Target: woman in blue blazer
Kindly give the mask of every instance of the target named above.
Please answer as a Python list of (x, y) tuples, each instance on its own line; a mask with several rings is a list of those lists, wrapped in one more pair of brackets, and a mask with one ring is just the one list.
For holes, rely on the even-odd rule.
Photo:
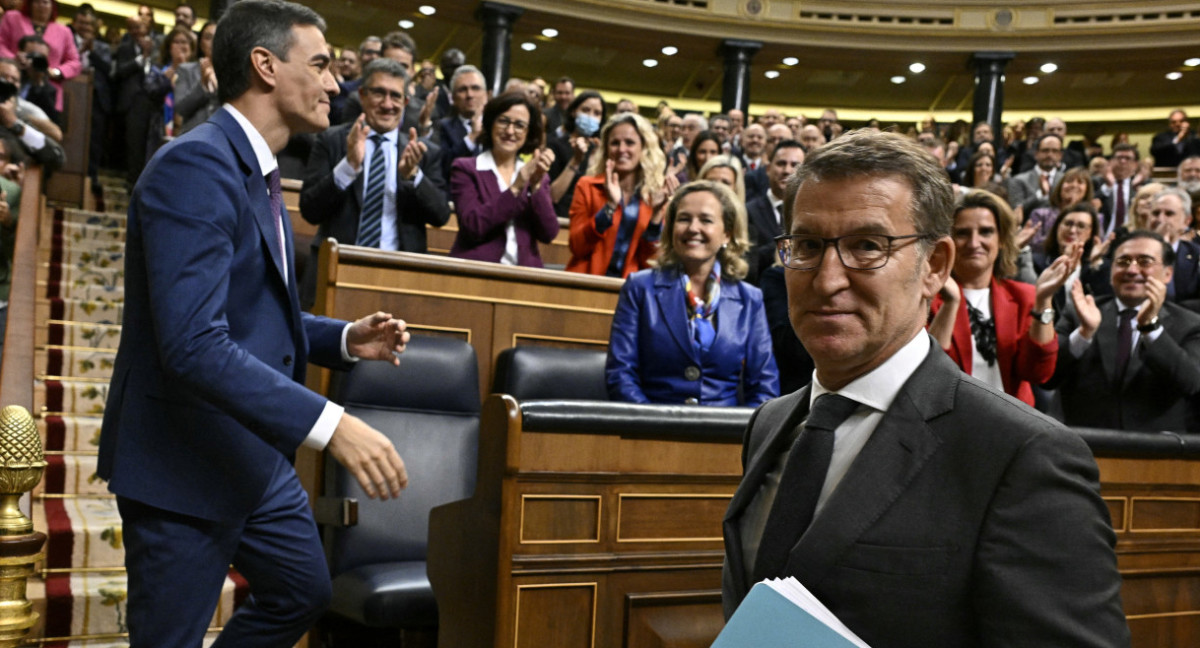
[(643, 403), (679, 403), (724, 406), (756, 406), (779, 394), (779, 382), (760, 290), (741, 281), (748, 269), (744, 256), (748, 242), (745, 209), (726, 186), (710, 181), (697, 181), (680, 188), (671, 200), (663, 230), (661, 252), (653, 268), (632, 274), (622, 289), (612, 325), (606, 374), (609, 396), (615, 400)]

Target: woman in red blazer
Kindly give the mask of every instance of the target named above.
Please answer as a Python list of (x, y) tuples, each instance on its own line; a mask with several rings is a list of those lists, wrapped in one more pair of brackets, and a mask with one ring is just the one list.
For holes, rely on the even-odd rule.
[(679, 183), (675, 176), (664, 176), (666, 161), (653, 128), (644, 118), (633, 113), (623, 113), (612, 118), (601, 131), (601, 148), (593, 155), (589, 176), (579, 180), (570, 210), (570, 248), (573, 256), (566, 269), (570, 271), (623, 278), (647, 266), (648, 262), (657, 252), (667, 203)]
[(967, 373), (1031, 405), (1034, 401), (1031, 384), (1042, 384), (1054, 374), (1058, 345), (1054, 327), (1053, 297), (1079, 261), (1078, 252), (1060, 257), (1040, 275), (1035, 286), (1008, 279), (1016, 273), (1017, 250), (1014, 240), (1017, 224), (1015, 216), (1002, 199), (986, 191), (972, 190), (959, 200), (955, 213), (952, 235), (956, 248), (955, 265), (951, 276), (933, 303), (929, 331), (957, 364)]

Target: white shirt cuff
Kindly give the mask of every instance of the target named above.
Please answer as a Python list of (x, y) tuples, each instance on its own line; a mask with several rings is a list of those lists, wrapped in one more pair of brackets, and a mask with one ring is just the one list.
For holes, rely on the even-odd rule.
[(351, 363), (357, 363), (359, 358), (351, 355), (348, 350), (347, 339), (349, 330), (353, 323), (347, 323), (342, 332), (341, 339), (341, 344), (340, 348), (343, 361)]
[(343, 407), (327, 400), (323, 411), (302, 444), (304, 446), (319, 451), (325, 448), (335, 431), (344, 411)]
[(35, 128), (26, 123), (26, 126), (20, 139), (25, 145), (29, 147), (31, 151), (40, 151), (45, 145), (45, 135)]
[(1078, 328), (1069, 335), (1069, 350), (1073, 357), (1077, 358), (1081, 357), (1091, 344), (1092, 340), (1084, 337)]
[(1155, 342), (1163, 333), (1164, 328), (1160, 325), (1151, 332), (1140, 335), (1140, 339), (1146, 344)]
[(344, 190), (351, 185), (358, 176), (358, 172), (355, 172), (344, 156), (341, 161), (335, 166), (333, 171), (335, 184), (339, 190)]
[(418, 167), (417, 173), (411, 181), (413, 187), (417, 187), (421, 182), (424, 178), (423, 170)]

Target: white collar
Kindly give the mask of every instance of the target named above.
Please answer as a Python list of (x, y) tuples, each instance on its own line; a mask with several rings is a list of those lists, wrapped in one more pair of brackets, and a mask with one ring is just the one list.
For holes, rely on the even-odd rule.
[(243, 130), (251, 146), (260, 167), (261, 172), (264, 176), (279, 167), (275, 156), (262, 135), (246, 117), (231, 104), (226, 103), (222, 107), (230, 113)]
[(930, 351), (930, 338), (923, 328), (905, 345), (884, 362), (873, 370), (855, 379), (836, 392), (832, 392), (820, 384), (814, 372), (810, 397), (810, 410), (817, 397), (826, 393), (838, 393), (859, 403), (864, 404), (883, 412), (887, 411), (903, 386), (924, 360)]
[[(491, 149), (481, 153), (476, 156), (476, 167), (477, 171), (497, 171), (497, 166)], [(524, 165), (519, 156), (515, 159), (514, 172), (519, 170)]]

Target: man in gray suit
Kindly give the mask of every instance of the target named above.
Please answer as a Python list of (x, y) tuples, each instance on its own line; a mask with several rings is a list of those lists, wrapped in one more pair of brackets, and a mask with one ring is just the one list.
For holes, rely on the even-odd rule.
[(1062, 164), (1063, 152), (1063, 142), (1060, 136), (1053, 134), (1046, 134), (1039, 139), (1034, 154), (1036, 166), (1029, 170), (1018, 174), (1009, 179), (1007, 184), (1009, 204), (1014, 208), (1024, 206), (1027, 211), (1031, 210), (1029, 203), (1035, 199), (1049, 200), (1055, 183), (1060, 180), (1066, 167)]
[(794, 213), (785, 255), (791, 322), (817, 366), (811, 386), (763, 405), (750, 421), (743, 451), (744, 476), (724, 520), (726, 559), (722, 591), (727, 616), (733, 613), (755, 581), (793, 575), (867, 644), (892, 647), (1059, 645), (1104, 647), (1129, 645), (1108, 511), (1099, 494), (1097, 467), (1085, 443), (1069, 429), (961, 372), (923, 331), (930, 303), (953, 267), (954, 246), (950, 238), (953, 192), (938, 164), (914, 143), (898, 135), (860, 131), (846, 134), (811, 154), (788, 186)]

